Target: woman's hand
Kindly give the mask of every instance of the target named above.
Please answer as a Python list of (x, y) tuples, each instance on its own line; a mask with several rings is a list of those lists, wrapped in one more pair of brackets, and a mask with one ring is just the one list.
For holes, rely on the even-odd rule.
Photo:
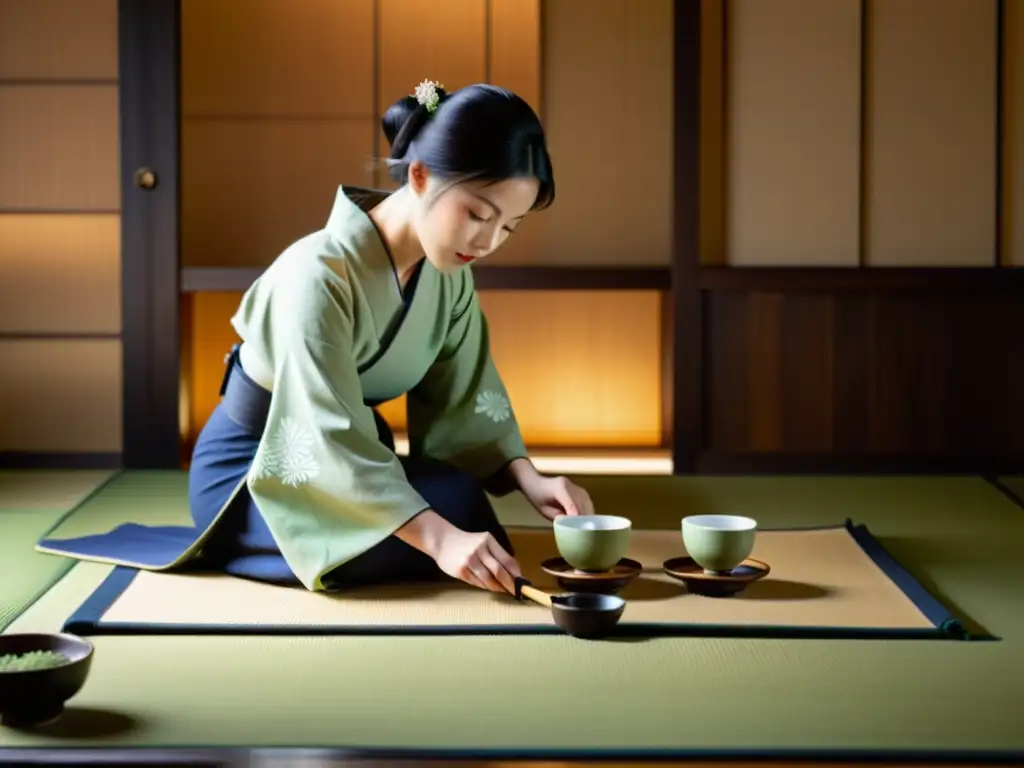
[(453, 527), (441, 538), (435, 560), (440, 569), (448, 575), (474, 586), (493, 591), (515, 593), (515, 578), (520, 577), (521, 572), (517, 562), (497, 541), (489, 532), (469, 532)]
[(593, 503), (587, 491), (562, 476), (552, 477), (539, 475), (522, 488), (523, 493), (543, 517), (552, 521), (559, 516), (595, 515)]
[(484, 532), (467, 532), (454, 525), (431, 509), (420, 512), (394, 533), (398, 538), (432, 558), (443, 572), (450, 576), (482, 589), (515, 594), (515, 578), (520, 577), (521, 572), (517, 562), (498, 542), (491, 534)]
[(564, 477), (550, 477), (540, 474), (527, 458), (517, 458), (508, 465), (508, 472), (521, 491), (542, 516), (552, 521), (559, 516), (591, 515), (595, 514), (593, 503), (587, 492)]

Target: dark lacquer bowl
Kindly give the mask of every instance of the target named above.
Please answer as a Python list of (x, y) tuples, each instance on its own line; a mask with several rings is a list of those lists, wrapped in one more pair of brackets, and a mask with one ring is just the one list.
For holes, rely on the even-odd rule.
[[(37, 725), (54, 720), (62, 714), (66, 702), (80, 691), (88, 677), (95, 647), (85, 639), (70, 634), (0, 634), (0, 724), (15, 727)], [(9, 655), (17, 655), (18, 661), (12, 665)], [(49, 654), (58, 654), (64, 658), (56, 659)], [(27, 664), (28, 659), (36, 664)]]

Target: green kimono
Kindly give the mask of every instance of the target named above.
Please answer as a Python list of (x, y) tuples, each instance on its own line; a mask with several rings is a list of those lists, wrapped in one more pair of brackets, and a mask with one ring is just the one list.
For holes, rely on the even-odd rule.
[[(323, 575), (379, 544), (429, 505), (408, 481), (397, 455), (380, 441), (370, 402), (383, 402), (407, 393), (410, 452), (449, 463), (483, 481), (527, 453), (505, 388), (491, 358), (487, 328), (469, 267), (444, 275), (424, 259), (411, 301), (406, 302), (384, 243), (367, 213), (386, 194), (340, 187), (326, 227), (289, 246), (247, 290), (231, 323), (243, 341), (242, 360), (249, 377), (272, 392), (265, 428), (250, 467), (231, 497), (245, 484), (289, 567), (308, 590), (324, 589)], [(155, 554), (136, 541), (140, 532), (112, 531), (98, 538), (41, 541), (40, 551), (155, 570), (168, 570), (196, 554), (231, 502), (230, 498), (207, 525), (200, 524), (175, 550)]]

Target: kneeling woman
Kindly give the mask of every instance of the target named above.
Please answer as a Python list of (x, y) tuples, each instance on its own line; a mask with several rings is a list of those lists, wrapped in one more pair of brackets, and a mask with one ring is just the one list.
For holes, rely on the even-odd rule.
[[(487, 329), (468, 265), (495, 252), (528, 214), (553, 202), (554, 184), (543, 131), (534, 110), (513, 93), (488, 85), (471, 86), (449, 95), (434, 83), (425, 82), (386, 112), (382, 125), (392, 148), (388, 163), (401, 188), (391, 194), (341, 187), (325, 227), (288, 247), (246, 293), (231, 323), (243, 342), (229, 356), (220, 403), (198, 438), (190, 471), (190, 501), (195, 528), (174, 538), (168, 531), (129, 525), (98, 537), (40, 543), (40, 550), (158, 570), (177, 568), (202, 552), (202, 560), (236, 575), (317, 590), (388, 581), (432, 579), (443, 573), (484, 589), (512, 592), (519, 569), (508, 539), (485, 495), (519, 489), (544, 517), (594, 513), (587, 493), (564, 478), (541, 476), (530, 463), (506, 391), (491, 358)], [(373, 406), (406, 393), (411, 456), (405, 461), (395, 455), (391, 432)]]

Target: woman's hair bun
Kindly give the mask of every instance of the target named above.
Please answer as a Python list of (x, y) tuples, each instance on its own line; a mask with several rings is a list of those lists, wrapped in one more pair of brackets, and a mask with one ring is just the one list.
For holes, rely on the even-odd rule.
[[(432, 112), (413, 95), (400, 97), (382, 116), (382, 128), (391, 148), (390, 158), (397, 160), (405, 156), (409, 145), (429, 118)], [(434, 90), (439, 98), (438, 104), (443, 103), (449, 94), (440, 86), (436, 85)]]

